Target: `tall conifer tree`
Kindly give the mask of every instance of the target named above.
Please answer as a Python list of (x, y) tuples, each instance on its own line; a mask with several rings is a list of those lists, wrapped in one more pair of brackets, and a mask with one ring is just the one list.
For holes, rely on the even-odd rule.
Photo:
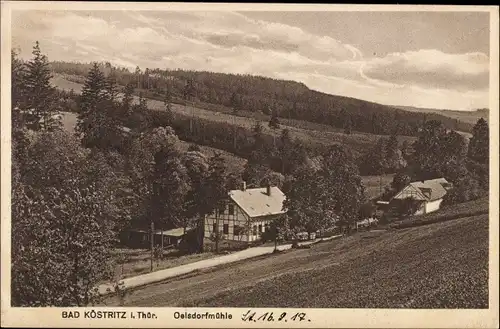
[(62, 126), (58, 115), (58, 110), (55, 101), (55, 89), (51, 86), (50, 81), (52, 77), (47, 57), (41, 52), (38, 40), (32, 50), (33, 58), (26, 63), (26, 74), (24, 75), (23, 82), (25, 86), (25, 90), (26, 112), (24, 117), (29, 128), (35, 130), (52, 130)]

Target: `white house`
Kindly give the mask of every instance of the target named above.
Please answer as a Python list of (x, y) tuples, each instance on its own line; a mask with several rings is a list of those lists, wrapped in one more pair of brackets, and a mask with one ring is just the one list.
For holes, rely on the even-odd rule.
[[(231, 190), (228, 194), (228, 198), (224, 206), (219, 209), (213, 214), (206, 216), (204, 234), (205, 238), (210, 238), (214, 232), (218, 232), (222, 233), (224, 239), (230, 240), (250, 242), (259, 240), (261, 235), (269, 226), (273, 220), (281, 218), (285, 213), (282, 208), (285, 195), (278, 187), (270, 186), (263, 188), (255, 188), (247, 189), (245, 182), (240, 190)], [(217, 215), (218, 217), (218, 228), (217, 225)]]
[(437, 178), (437, 179), (422, 181), (411, 182), (391, 199), (391, 204), (409, 198), (411, 198), (417, 202), (417, 209), (415, 215), (425, 214), (433, 212), (439, 209), (444, 197), (452, 186), (445, 178)]

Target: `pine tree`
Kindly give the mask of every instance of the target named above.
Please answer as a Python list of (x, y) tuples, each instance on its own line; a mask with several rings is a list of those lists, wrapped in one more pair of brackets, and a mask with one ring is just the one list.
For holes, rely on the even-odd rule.
[(132, 114), (133, 110), (133, 100), (134, 84), (132, 83), (128, 83), (125, 87), (124, 91), (124, 95), (122, 99), (122, 115), (129, 119)]
[(473, 128), (473, 135), (469, 142), (468, 151), (468, 157), (473, 160), (479, 163), (484, 164), (489, 164), (489, 130), (488, 123), (481, 117)]
[(230, 103), (230, 105), (233, 109), (233, 113), (237, 113), (240, 109), (240, 102), (238, 96), (239, 95), (235, 92), (233, 92), (231, 96)]
[(107, 78), (106, 79), (106, 92), (109, 99), (109, 100), (113, 101), (113, 102), (117, 100), (118, 92), (118, 84), (117, 86), (116, 76), (113, 74), (109, 74)]
[(34, 130), (52, 130), (60, 127), (61, 123), (58, 114), (58, 110), (55, 101), (55, 89), (51, 86), (50, 81), (52, 77), (47, 57), (41, 53), (38, 40), (32, 50), (33, 58), (26, 63), (26, 74), (23, 80), (26, 92), (25, 96), (26, 104), (26, 113), (25, 117), (27, 126)]
[(25, 76), (26, 74), (25, 67), (21, 60), (17, 57), (17, 53), (13, 50), (11, 53), (11, 99), (12, 115), (11, 117), (13, 130), (20, 129), (24, 126), (23, 117), (23, 113), (26, 108), (26, 104)]
[(76, 131), (82, 138), (82, 142), (85, 147), (94, 147), (103, 148), (116, 147), (118, 143), (121, 134), (120, 129), (115, 119), (114, 114), (116, 110), (114, 106), (114, 102), (110, 94), (109, 83), (100, 69), (97, 63), (94, 64), (87, 76), (80, 99), (79, 106), (79, 112)]

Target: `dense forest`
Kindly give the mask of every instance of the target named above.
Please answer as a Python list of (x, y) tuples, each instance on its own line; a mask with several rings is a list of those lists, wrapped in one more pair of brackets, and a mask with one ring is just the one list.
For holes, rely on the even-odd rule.
[[(103, 71), (115, 76), (118, 85), (125, 86), (130, 83), (134, 83), (137, 93), (141, 92), (147, 97), (163, 99), (165, 93), (170, 93), (174, 101), (188, 101), (219, 105), (231, 108), (234, 113), (259, 113), (270, 116), (274, 113), (277, 117), (327, 124), (340, 129), (385, 135), (393, 134), (411, 136), (416, 136), (420, 125), (427, 120), (439, 120), (449, 129), (467, 132), (471, 131), (473, 125), (441, 115), (432, 113), (412, 113), (392, 107), (352, 98), (327, 94), (312, 90), (301, 83), (257, 76), (178, 70), (147, 69), (143, 71), (138, 67), (133, 73), (124, 68), (115, 68), (109, 63), (100, 63)], [(51, 62), (51, 67), (54, 72), (84, 77), (92, 65), (85, 63)], [(217, 110), (217, 106), (209, 108)]]

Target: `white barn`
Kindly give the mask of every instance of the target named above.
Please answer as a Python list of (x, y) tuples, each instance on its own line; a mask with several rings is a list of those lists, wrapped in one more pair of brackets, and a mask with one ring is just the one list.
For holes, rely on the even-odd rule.
[(444, 178), (439, 178), (435, 179), (422, 181), (411, 182), (397, 194), (392, 198), (391, 203), (410, 198), (416, 201), (418, 205), (415, 215), (425, 214), (433, 212), (439, 209), (444, 197), (452, 185)]
[(216, 210), (219, 217), (219, 223), (217, 228), (217, 220), (216, 213), (206, 216), (205, 221), (204, 238), (210, 238), (214, 232), (221, 232), (224, 239), (229, 240), (250, 242), (259, 240), (261, 233), (265, 232), (273, 220), (281, 218), (285, 213), (283, 209), (284, 194), (278, 187), (270, 186), (263, 188), (255, 188), (247, 189), (245, 182), (240, 190), (231, 190), (228, 194), (228, 198), (224, 205), (221, 209)]

